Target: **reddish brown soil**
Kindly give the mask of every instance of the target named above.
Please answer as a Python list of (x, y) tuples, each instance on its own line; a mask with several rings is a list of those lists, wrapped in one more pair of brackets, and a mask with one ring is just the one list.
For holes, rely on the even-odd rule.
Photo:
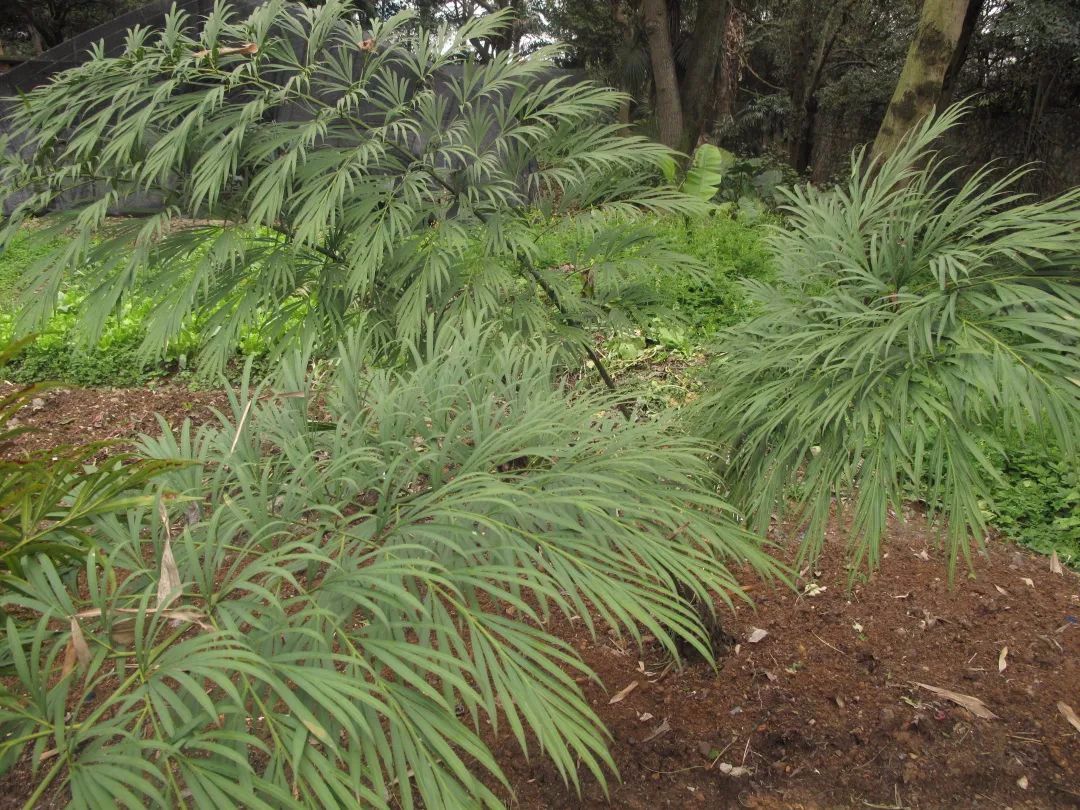
[[(801, 584), (813, 582), (826, 590), (814, 597), (759, 583), (751, 589), (756, 604), (722, 614), (728, 630), (742, 641), (714, 670), (702, 663), (662, 675), (666, 660), (657, 649), (642, 655), (609, 637), (593, 642), (578, 623), (562, 623), (553, 630), (573, 642), (607, 688), (585, 687), (592, 705), (612, 733), (611, 749), (623, 781), (610, 784), (610, 804), (594, 781), (586, 780), (581, 799), (565, 788), (554, 769), (540, 760), (525, 763), (508, 739), (497, 749), (523, 808), (675, 807), (840, 808), (1080, 807), (1080, 735), (1058, 711), (1057, 702), (1080, 706), (1080, 580), (1075, 573), (1051, 574), (1047, 559), (999, 542), (976, 562), (974, 580), (961, 576), (950, 590), (942, 557), (929, 543), (925, 524), (919, 516), (893, 527), (882, 569), (868, 582), (848, 590), (840, 536)], [(981, 699), (999, 719), (983, 720), (914, 682), (940, 687)], [(636, 680), (638, 686), (620, 703), (609, 705), (610, 697)], [(734, 777), (721, 772), (721, 763), (749, 768), (748, 775)], [(756, 644), (746, 641), (756, 627), (769, 634)], [(999, 655), (1006, 646), (1006, 668), (999, 672)], [(671, 729), (648, 740), (665, 722)]]
[[(79, 445), (92, 442), (131, 439), (143, 434), (157, 435), (160, 431), (156, 415), (160, 414), (174, 427), (179, 426), (186, 417), (199, 424), (213, 420), (213, 408), (224, 409), (228, 400), (222, 391), (194, 391), (177, 385), (164, 385), (154, 388), (122, 389), (105, 389), (56, 388), (43, 391), (19, 412), (11, 427), (22, 426), (31, 429), (15, 438), (7, 450), (8, 455), (66, 445)], [(15, 388), (10, 383), (2, 383), (5, 391)]]
[[(564, 786), (555, 769), (538, 755), (526, 762), (508, 734), (492, 742), (522, 808), (845, 808), (1080, 807), (1080, 734), (1069, 725), (1056, 704), (1064, 702), (1080, 713), (1080, 580), (1074, 572), (1052, 573), (1047, 560), (999, 541), (976, 560), (974, 580), (962, 575), (948, 588), (944, 563), (921, 516), (894, 523), (881, 571), (848, 592), (841, 521), (835, 523), (825, 557), (799, 581), (803, 594), (744, 575), (756, 604), (721, 613), (726, 628), (742, 642), (713, 669), (701, 662), (675, 670), (654, 643), (642, 654), (609, 636), (592, 641), (579, 622), (559, 620), (550, 629), (573, 643), (607, 688), (585, 683), (585, 692), (612, 735), (611, 747), (622, 781), (611, 778), (607, 797), (592, 778), (584, 778), (581, 796)], [(24, 410), (23, 422), (39, 430), (20, 440), (27, 449), (156, 432), (155, 412), (162, 412), (173, 425), (186, 417), (205, 422), (224, 395), (167, 387), (154, 390), (66, 390), (46, 393), (40, 407)], [(998, 719), (981, 719), (916, 682), (979, 698)], [(33, 790), (19, 768), (0, 781), (4, 807)], [(634, 681), (638, 685), (616, 705), (608, 700)], [(768, 634), (755, 644), (747, 640), (756, 627)], [(790, 555), (795, 545), (778, 533), (776, 539)], [(723, 764), (747, 770), (742, 776), (724, 773)], [(824, 590), (810, 596), (811, 582)]]

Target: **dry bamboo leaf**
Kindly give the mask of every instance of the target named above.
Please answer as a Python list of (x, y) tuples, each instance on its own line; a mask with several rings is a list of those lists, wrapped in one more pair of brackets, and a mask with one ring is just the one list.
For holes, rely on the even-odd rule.
[(639, 682), (635, 680), (617, 693), (609, 700), (609, 704), (615, 704), (622, 701), (624, 699), (639, 685)]
[[(211, 625), (203, 621), (205, 614), (198, 610), (181, 608), (175, 609), (168, 608), (156, 611), (167, 618), (198, 624), (201, 629), (209, 631), (214, 629)], [(74, 614), (78, 618), (89, 618), (100, 617), (102, 613), (101, 609), (91, 609)], [(136, 608), (112, 608), (109, 613), (118, 614), (136, 614), (142, 612)]]
[(757, 643), (764, 639), (768, 634), (768, 632), (759, 628), (753, 628), (747, 639), (748, 643)]
[(259, 49), (256, 43), (250, 42), (240, 46), (233, 46), (218, 48), (211, 50), (205, 49), (194, 52), (194, 57), (199, 58), (205, 57), (213, 53), (219, 56), (232, 55), (236, 54), (245, 55), (253, 55), (257, 53)]
[(1072, 725), (1080, 733), (1080, 719), (1071, 706), (1063, 701), (1058, 701), (1056, 705), (1059, 711), (1066, 721)]
[(1002, 672), (1007, 668), (1007, 663), (1008, 647), (1004, 646), (1001, 650), (999, 654), (998, 661), (998, 671)]
[(1055, 549), (1052, 553), (1050, 561), (1050, 569), (1053, 574), (1063, 575), (1063, 569)]
[(74, 645), (70, 639), (65, 648), (62, 666), (61, 677), (65, 677), (71, 673), (74, 669), (76, 661), (76, 657)]
[(1008, 596), (1009, 595), (1007, 590), (998, 585), (994, 586), (998, 593), (1004, 596)]
[(241, 417), (238, 421), (234, 437), (229, 449), (229, 453), (232, 454), (235, 450), (239, 441), (243, 427), (253, 404), (253, 400), (249, 400), (246, 404), (242, 412)]
[(88, 667), (91, 659), (90, 651), (80, 625), (77, 619), (72, 617), (70, 621), (71, 637), (70, 641), (79, 664), (84, 667)]
[(643, 743), (648, 742), (672, 730), (668, 719), (666, 717), (660, 725), (642, 740)]
[(163, 552), (157, 588), (157, 599), (155, 609), (160, 611), (175, 598), (182, 594), (182, 586), (176, 562), (171, 547), (171, 539), (167, 538)]
[(1034, 583), (1032, 579), (1027, 577), (1021, 577), (1021, 580), (1029, 587), (1035, 588)]
[(974, 697), (942, 688), (918, 682), (911, 682), (914, 684), (930, 691), (966, 709), (976, 716), (985, 719), (999, 719), (997, 715), (990, 711), (982, 701)]

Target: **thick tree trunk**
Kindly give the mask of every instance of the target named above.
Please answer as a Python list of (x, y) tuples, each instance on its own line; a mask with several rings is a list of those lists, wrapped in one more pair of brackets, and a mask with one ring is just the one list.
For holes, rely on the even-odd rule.
[(688, 153), (695, 148), (703, 134), (715, 86), (714, 78), (720, 62), (727, 14), (727, 0), (699, 0), (697, 16), (695, 22), (690, 61), (682, 84), (681, 93), (683, 117), (683, 130), (680, 146), (681, 150)]
[(875, 159), (892, 153), (910, 130), (933, 110), (941, 100), (946, 74), (958, 49), (969, 6), (969, 0), (924, 0), (918, 28), (908, 51), (904, 67), (873, 146), (872, 155)]
[(668, 10), (666, 0), (642, 0), (642, 20), (648, 44), (652, 73), (655, 101), (655, 110), (660, 141), (669, 147), (679, 148), (683, 134), (684, 122), (680, 94), (668, 21)]

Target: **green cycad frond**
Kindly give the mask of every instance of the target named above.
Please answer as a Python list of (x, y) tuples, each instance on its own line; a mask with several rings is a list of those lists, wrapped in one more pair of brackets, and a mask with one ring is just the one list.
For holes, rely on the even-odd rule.
[[(477, 18), (459, 30), (417, 31), (408, 14), (362, 29), (352, 21), (349, 3), (333, 0), (314, 9), (275, 0), (242, 17), (223, 4), (204, 22), (174, 12), (160, 32), (132, 31), (124, 54), (110, 58), (99, 53), (24, 97), (13, 114), (11, 143), (0, 177), (0, 194), (25, 195), (0, 237), (12, 236), (27, 216), (58, 208), (48, 219), (73, 237), (29, 275), (24, 324), (41, 323), (52, 311), (62, 274), (78, 270), (91, 279), (84, 319), (90, 333), (134, 289), (147, 292), (160, 302), (151, 315), (147, 350), (160, 351), (194, 312), (210, 317), (208, 358), (221, 364), (242, 328), (256, 324), (284, 338), (310, 333), (336, 338), (358, 315), (373, 315), (398, 336), (415, 342), (429, 319), (474, 299), (459, 269), (477, 244), (484, 257), (510, 263), (513, 274), (495, 284), (498, 295), (521, 294), (522, 279), (533, 298), (551, 307), (537, 288), (534, 273), (555, 279), (557, 270), (526, 267), (538, 249), (525, 209), (542, 202), (549, 213), (575, 217), (698, 211), (702, 203), (654, 184), (670, 152), (641, 138), (622, 136), (612, 122), (621, 95), (553, 70), (551, 47), (523, 57), (507, 52), (479, 65), (468, 58), (470, 40), (488, 36), (508, 21), (504, 14)], [(110, 211), (149, 205), (152, 217), (113, 221)]]
[(916, 492), (948, 521), (950, 565), (985, 535), (984, 512), (994, 471), (985, 454), (1000, 431), (1046, 430), (1072, 455), (1080, 425), (1080, 189), (1047, 201), (1028, 201), (1011, 191), (1018, 173), (996, 178), (985, 168), (952, 191), (951, 177), (930, 145), (963, 114), (957, 105), (919, 127), (893, 156), (867, 174), (862, 152), (853, 156), (851, 182), (833, 191), (795, 190), (789, 195), (786, 226), (771, 239), (783, 277), (777, 286), (755, 286), (766, 313), (726, 334), (715, 378), (716, 393), (704, 403), (704, 429), (731, 450), (727, 471), (738, 502), (761, 529), (797, 488), (800, 516), (810, 523), (803, 554), (817, 554), (833, 498), (853, 499), (852, 550), (856, 564), (876, 565), (888, 510)]
[[(472, 326), (456, 338), (446, 329), (410, 371), (369, 370), (363, 363), (371, 348), (366, 337), (347, 340), (335, 378), (320, 394), (322, 420), (312, 421), (304, 356), (287, 366), (276, 390), (301, 394), (283, 398), (243, 386), (219, 424), (194, 434), (189, 426), (143, 443), (149, 457), (194, 461), (164, 477), (169, 491), (198, 500), (162, 503), (174, 524), (171, 546), (183, 592), (154, 612), (166, 535), (153, 509), (125, 520), (102, 520), (102, 553), (87, 560), (85, 601), (64, 593), (46, 561), (28, 561), (26, 593), (8, 601), (47, 618), (35, 627), (7, 625), (24, 696), (0, 700), (12, 732), (0, 744), (13, 758), (27, 741), (40, 742), (32, 758), (52, 781), (68, 779), (77, 801), (91, 806), (107, 793), (128, 806), (194, 801), (205, 806), (502, 806), (480, 778), (505, 781), (480, 736), (481, 729), (507, 730), (530, 755), (543, 754), (576, 786), (582, 766), (602, 783), (613, 768), (603, 730), (574, 678), (591, 675), (571, 646), (546, 632), (545, 621), (555, 612), (639, 638), (648, 632), (673, 653), (680, 639), (708, 654), (708, 640), (685, 594), (728, 600), (742, 592), (724, 562), (746, 560), (766, 574), (775, 570), (755, 539), (731, 520), (701, 446), (661, 424), (628, 424), (609, 397), (586, 394), (569, 399), (552, 384), (552, 361), (545, 347), (501, 340)], [(68, 622), (76, 613), (90, 653), (74, 677), (48, 678), (69, 643)]]

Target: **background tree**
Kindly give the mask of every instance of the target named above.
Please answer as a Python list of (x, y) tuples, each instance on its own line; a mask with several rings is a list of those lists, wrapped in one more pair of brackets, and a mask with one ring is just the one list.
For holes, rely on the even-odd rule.
[(6, 31), (10, 41), (24, 38), (36, 53), (50, 48), (79, 33), (109, 20), (121, 13), (139, 5), (138, 0), (6, 0), (0, 7), (0, 31)]
[(969, 32), (974, 23), (973, 16), (969, 16), (970, 0), (924, 0), (917, 30), (909, 48), (905, 64), (873, 145), (872, 158), (891, 154), (910, 129), (929, 114), (941, 100), (948, 74), (958, 72), (957, 65), (962, 63), (963, 53), (960, 49), (971, 36), (964, 34), (966, 24)]

